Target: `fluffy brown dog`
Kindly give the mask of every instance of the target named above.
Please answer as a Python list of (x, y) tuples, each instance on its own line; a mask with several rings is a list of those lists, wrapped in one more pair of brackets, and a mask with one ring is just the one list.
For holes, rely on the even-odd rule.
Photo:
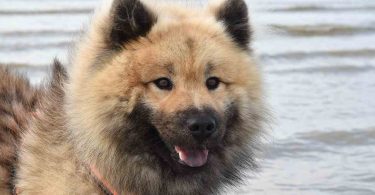
[(265, 114), (262, 98), (260, 74), (252, 57), (249, 46), (251, 34), (246, 3), (242, 0), (226, 0), (203, 10), (173, 7), (161, 7), (134, 0), (111, 0), (97, 11), (89, 30), (79, 43), (72, 62), (72, 69), (68, 77), (60, 65), (56, 62), (52, 83), (42, 93), (39, 105), (28, 125), (23, 136), (19, 151), (15, 185), (18, 194), (179, 194), (216, 194), (224, 185), (235, 184), (242, 177), (241, 173), (245, 168), (255, 168), (254, 152)]

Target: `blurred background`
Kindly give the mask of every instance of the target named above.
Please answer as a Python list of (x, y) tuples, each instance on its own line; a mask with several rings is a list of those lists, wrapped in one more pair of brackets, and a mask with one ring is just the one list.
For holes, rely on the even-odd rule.
[[(375, 0), (247, 0), (255, 33), (253, 44), (255, 54), (264, 73), (268, 101), (275, 120), (266, 137), (266, 148), (261, 159), (261, 170), (256, 173), (249, 173), (249, 178), (240, 188), (227, 190), (229, 194), (313, 194), (327, 194), (354, 195), (375, 194)], [(7, 65), (27, 75), (35, 85), (39, 83), (45, 78), (48, 67), (55, 55), (67, 65), (69, 52), (72, 48), (72, 43), (79, 38), (79, 34), (88, 23), (93, 10), (98, 4), (100, 0), (0, 0), (0, 65)], [(189, 4), (205, 4), (205, 0), (183, 0)]]

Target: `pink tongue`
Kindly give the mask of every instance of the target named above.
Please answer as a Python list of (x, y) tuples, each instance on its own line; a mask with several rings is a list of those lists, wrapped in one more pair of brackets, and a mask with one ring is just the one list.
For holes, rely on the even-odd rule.
[(174, 146), (176, 151), (179, 155), (180, 160), (185, 164), (191, 167), (199, 167), (204, 165), (205, 163), (206, 165), (208, 155), (208, 151), (207, 149), (201, 150), (188, 150), (178, 146)]

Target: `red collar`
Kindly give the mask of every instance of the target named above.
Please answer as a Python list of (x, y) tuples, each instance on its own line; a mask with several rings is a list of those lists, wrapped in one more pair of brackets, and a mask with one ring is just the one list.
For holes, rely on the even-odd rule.
[(99, 183), (99, 184), (103, 190), (107, 192), (107, 194), (112, 195), (120, 195), (117, 192), (110, 184), (100, 173), (94, 165), (90, 165), (90, 170), (92, 174), (93, 175), (97, 178), (96, 179)]

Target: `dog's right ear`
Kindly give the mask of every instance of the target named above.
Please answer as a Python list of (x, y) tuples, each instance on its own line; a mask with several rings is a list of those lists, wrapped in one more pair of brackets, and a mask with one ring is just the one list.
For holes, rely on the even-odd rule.
[(237, 43), (237, 45), (246, 50), (248, 49), (251, 40), (252, 32), (250, 26), (247, 6), (245, 0), (223, 0), (220, 5), (214, 8), (214, 12), (216, 19), (224, 24), (227, 33), (232, 37), (233, 41)]
[(110, 12), (110, 26), (107, 32), (107, 44), (109, 48), (115, 50), (119, 49), (129, 42), (138, 39), (139, 37), (146, 36), (156, 22), (158, 18), (139, 0), (114, 0)]

